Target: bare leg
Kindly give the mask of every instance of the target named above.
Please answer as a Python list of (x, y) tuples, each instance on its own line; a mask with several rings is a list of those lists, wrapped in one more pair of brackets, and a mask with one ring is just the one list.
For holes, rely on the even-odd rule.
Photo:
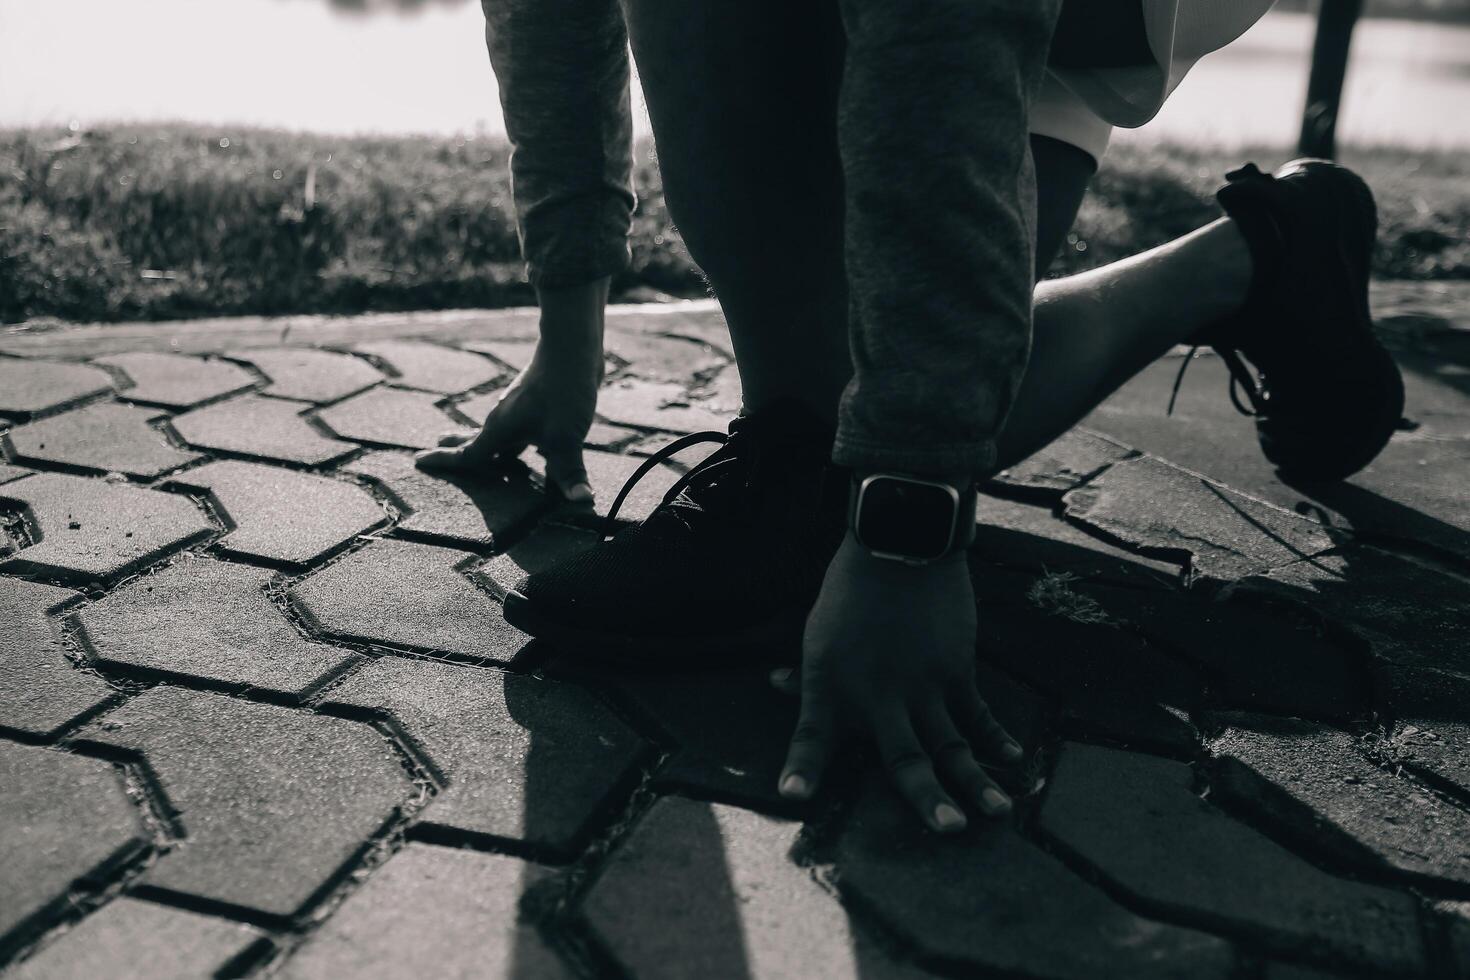
[(1036, 290), (1032, 350), (1019, 392), (998, 440), (998, 467), (1010, 466), (1034, 453), (1077, 422), (1138, 371), (1203, 328), (1235, 313), (1246, 299), (1253, 266), (1244, 240), (1232, 221), (1223, 218), (1195, 232), (1144, 253), (1086, 273), (1041, 283)]

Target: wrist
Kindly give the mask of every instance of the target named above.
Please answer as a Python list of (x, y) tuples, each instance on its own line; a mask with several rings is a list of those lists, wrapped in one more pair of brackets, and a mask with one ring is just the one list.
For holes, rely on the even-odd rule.
[(849, 497), (847, 536), (876, 559), (915, 566), (962, 558), (974, 538), (977, 493), (971, 476), (958, 474), (937, 477), (888, 472), (855, 473)]
[(871, 468), (852, 471), (854, 482), (860, 483), (868, 476), (883, 474), (898, 474), (916, 479), (945, 484), (963, 493), (975, 485), (977, 478), (973, 473), (950, 473), (934, 474)]
[(966, 553), (963, 549), (958, 549), (935, 560), (919, 563), (908, 563), (878, 556), (858, 536), (850, 525), (844, 536), (839, 550), (859, 560), (862, 564), (884, 574), (892, 573), (897, 579), (912, 580), (926, 570), (934, 570), (967, 564)]
[(561, 363), (601, 363), (603, 352), (605, 313), (609, 280), (604, 278), (590, 282), (571, 286), (538, 289), (538, 303), (540, 308), (538, 354)]

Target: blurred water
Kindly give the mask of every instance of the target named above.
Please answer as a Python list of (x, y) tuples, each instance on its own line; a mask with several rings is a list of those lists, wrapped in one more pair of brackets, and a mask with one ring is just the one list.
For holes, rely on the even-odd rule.
[[(98, 0), (0, 0), (0, 126), (169, 120), (225, 125), (258, 125), (342, 133), (498, 133), (502, 128), (496, 89), (483, 48), (480, 5), (452, 0)], [(1360, 25), (1340, 131), (1343, 141), (1470, 150), (1470, 26), (1371, 20)], [(1214, 145), (1293, 142), (1299, 122), (1313, 22), (1306, 14), (1272, 14), (1232, 47), (1201, 62), (1154, 123), (1119, 140), (1181, 139)], [(383, 9), (406, 3), (415, 11), (362, 14), (343, 8)]]
[[(1470, 150), (1470, 26), (1376, 19), (1361, 21), (1356, 31), (1338, 133), (1341, 143), (1380, 144)], [(1200, 61), (1156, 118), (1146, 128), (1117, 135), (1120, 140), (1146, 141), (1162, 138), (1230, 147), (1244, 143), (1294, 144), (1298, 136), (1316, 20), (1307, 14), (1273, 13), (1229, 47)]]

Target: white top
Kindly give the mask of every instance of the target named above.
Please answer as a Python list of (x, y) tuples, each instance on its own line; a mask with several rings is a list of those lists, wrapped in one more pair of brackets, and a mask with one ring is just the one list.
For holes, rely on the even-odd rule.
[(1154, 62), (1140, 67), (1050, 70), (1032, 110), (1032, 131), (1072, 143), (1100, 158), (1112, 126), (1138, 127), (1151, 120), (1198, 59), (1232, 42), (1257, 22), (1272, 6), (1275, 0), (1142, 0), (1145, 26)]

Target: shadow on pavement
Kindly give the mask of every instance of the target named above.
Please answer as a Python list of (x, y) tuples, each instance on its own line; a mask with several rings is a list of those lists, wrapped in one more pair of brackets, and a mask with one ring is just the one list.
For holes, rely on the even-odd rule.
[[(1006, 528), (985, 531), (972, 562), (981, 614), (979, 648), (982, 694), (1031, 754), (1062, 739), (1080, 739), (1197, 761), (1205, 756), (1201, 719), (1233, 715), (1299, 719), (1315, 730), (1353, 731), (1399, 713), (1406, 697), (1432, 679), (1416, 666), (1399, 671), (1379, 647), (1391, 630), (1412, 630), (1424, 578), (1444, 575), (1406, 560), (1349, 544), (1328, 560), (1303, 561), (1212, 597), (1178, 587), (1158, 562)], [(596, 689), (669, 752), (651, 780), (651, 789), (703, 801), (698, 815), (682, 818), (677, 875), (699, 884), (657, 933), (623, 936), (599, 955), (646, 964), (695, 946), (719, 976), (752, 976), (746, 903), (730, 870), (735, 843), (723, 831), (715, 809), (725, 802), (783, 818), (811, 816), (791, 809), (773, 792), (796, 705), (770, 689), (763, 670), (632, 673), (560, 650), (547, 667), (547, 675)], [(533, 732), (526, 776), (526, 821), (528, 833), (554, 809), (557, 779), (535, 717), (507, 689), (512, 715)], [(869, 925), (852, 921), (853, 962), (859, 976), (894, 976), (894, 939), (868, 935)], [(1350, 520), (1364, 507), (1398, 509), (1404, 521), (1416, 512), (1353, 486), (1309, 491)], [(848, 807), (858, 780), (844, 777), (826, 806)], [(1467, 701), (1439, 701), (1444, 717), (1467, 718), (1451, 708)], [(1417, 576), (1408, 586), (1384, 571)], [(1444, 524), (1435, 533), (1464, 534)], [(648, 889), (677, 886), (650, 880)]]

